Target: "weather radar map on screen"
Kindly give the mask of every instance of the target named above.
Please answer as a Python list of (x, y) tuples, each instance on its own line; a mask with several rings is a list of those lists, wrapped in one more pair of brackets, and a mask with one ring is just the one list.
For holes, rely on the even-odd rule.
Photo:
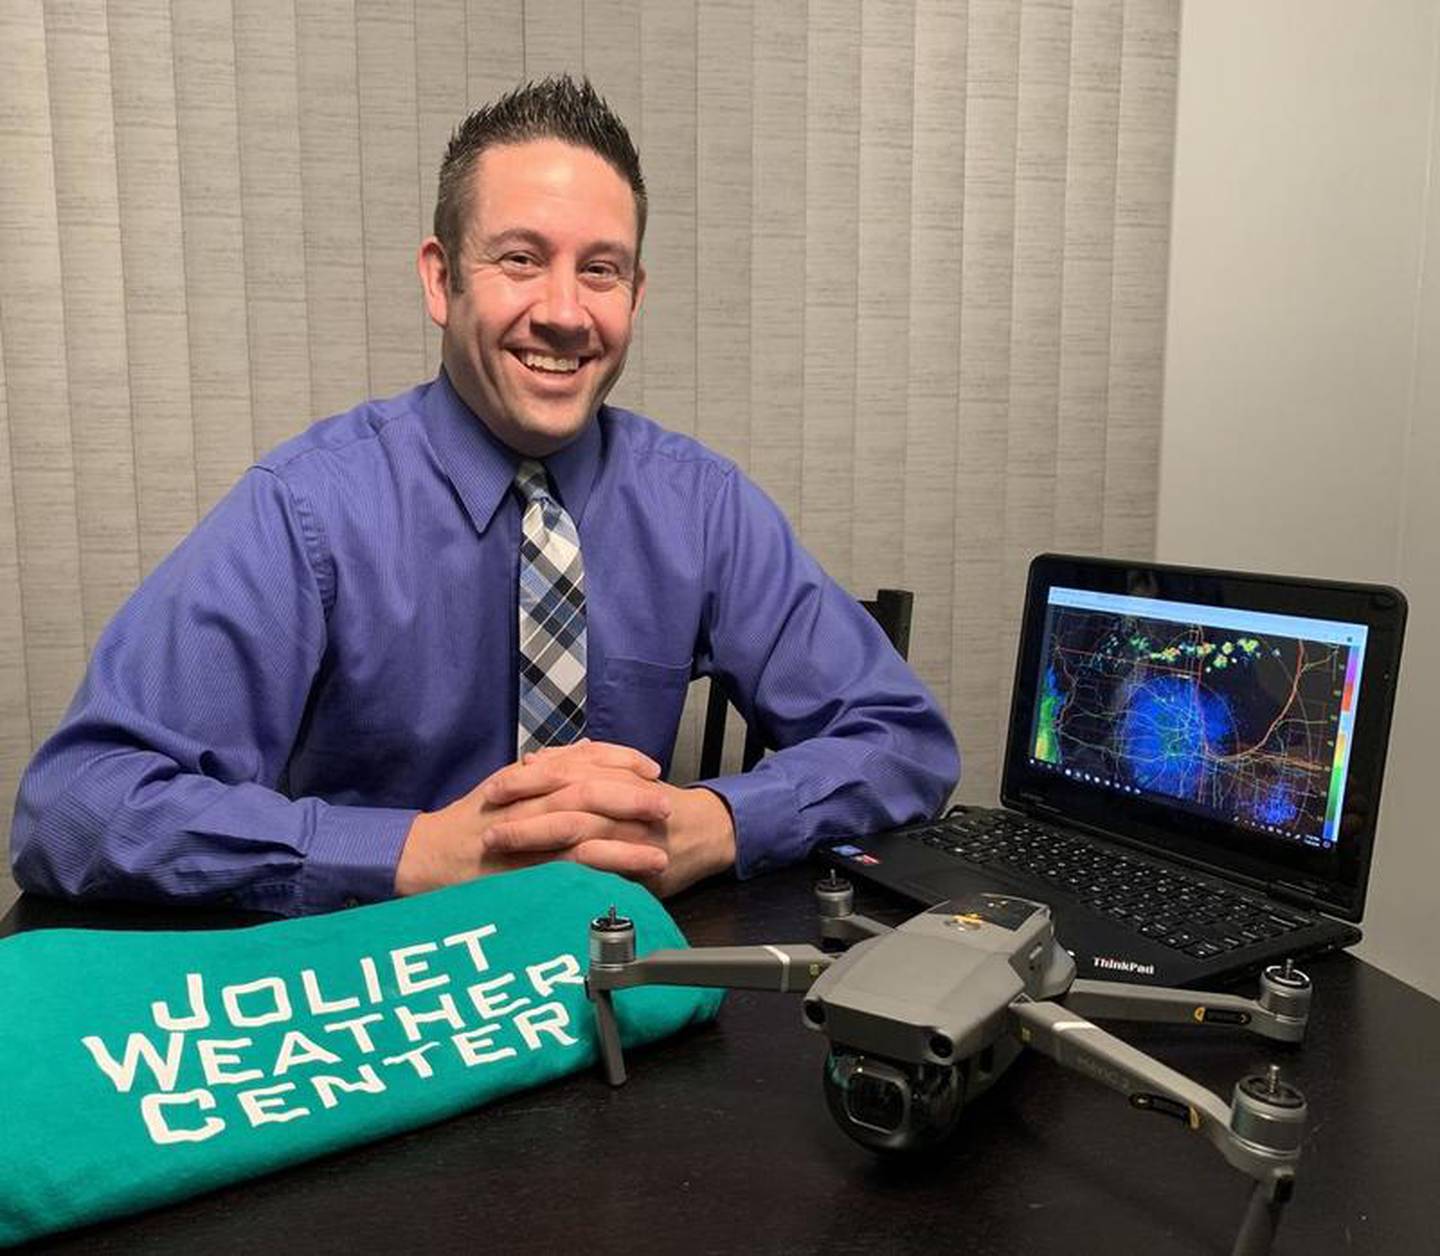
[(1031, 742), (1031, 762), (1092, 786), (1171, 800), (1183, 807), (1249, 829), (1323, 848), (1333, 848), (1337, 838), (1367, 631), (1363, 625), (1055, 587), (1049, 593)]

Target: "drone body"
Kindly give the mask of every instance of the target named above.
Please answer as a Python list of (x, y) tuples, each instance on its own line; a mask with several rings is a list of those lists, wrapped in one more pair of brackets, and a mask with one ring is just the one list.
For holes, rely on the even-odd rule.
[(1028, 899), (985, 893), (939, 905), (892, 929), (854, 913), (851, 886), (834, 876), (816, 886), (822, 939), (850, 947), (838, 956), (807, 944), (660, 950), (636, 959), (633, 925), (611, 913), (592, 922), (587, 990), (594, 1005), (602, 1059), (611, 1084), (622, 1084), (625, 1072), (612, 1001), (613, 991), (643, 984), (714, 986), (803, 993), (803, 1023), (830, 1039), (823, 1080), (828, 1106), (840, 1126), (857, 1141), (881, 1151), (905, 1151), (935, 1143), (954, 1129), (966, 1104), (992, 1084), (1027, 1046), (1125, 1095), (1136, 1109), (1172, 1116), (1208, 1139), (1230, 1164), (1256, 1181), (1232, 1256), (1261, 1256), (1269, 1251), (1281, 1209), (1291, 1194), (1306, 1118), (1304, 1097), (1280, 1080), (1278, 1067), (1239, 1082), (1230, 1103), (1093, 1024), (1088, 1016), (1247, 1028), (1275, 1041), (1300, 1042), (1308, 1019), (1311, 983), (1288, 963), (1265, 970), (1258, 999), (1076, 979), (1074, 962), (1055, 938), (1050, 909)]
[(1047, 999), (1070, 987), (1076, 967), (1065, 949), (1055, 945), (1049, 908), (1027, 900), (988, 894), (942, 905), (854, 945), (817, 978), (804, 997), (805, 1024), (831, 1038), (832, 1050), (825, 1078), (827, 1101), (840, 1124), (858, 1141), (883, 1150), (905, 1150), (939, 1140), (952, 1129), (960, 1108), (986, 1090), (1019, 1053), (1020, 1044), (1012, 1032), (1009, 1008), (1018, 998)]
[(1042, 1000), (1063, 993), (1074, 981), (1075, 965), (1063, 948), (1055, 946), (1049, 908), (1026, 900), (987, 894), (962, 902), (949, 902), (914, 917), (892, 931), (858, 943), (837, 959), (812, 985), (803, 1003), (807, 1022), (852, 1047), (888, 1057), (947, 1065), (977, 1053), (1005, 1034), (1008, 1006), (1021, 996)]

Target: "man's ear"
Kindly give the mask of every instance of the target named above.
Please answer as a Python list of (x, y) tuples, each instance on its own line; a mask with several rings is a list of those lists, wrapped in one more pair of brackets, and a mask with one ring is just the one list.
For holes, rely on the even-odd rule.
[(429, 316), (436, 325), (443, 329), (447, 326), (450, 289), (450, 278), (448, 260), (443, 246), (436, 236), (430, 236), (421, 244), (417, 257), (417, 270), (421, 281), (426, 308)]
[(639, 315), (642, 306), (646, 288), (646, 273), (643, 265), (636, 264), (636, 278), (633, 292), (632, 307), (632, 317)]

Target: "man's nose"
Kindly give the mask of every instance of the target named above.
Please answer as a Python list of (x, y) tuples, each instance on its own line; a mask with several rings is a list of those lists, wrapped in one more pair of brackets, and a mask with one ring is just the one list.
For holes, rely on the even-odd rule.
[(542, 325), (556, 333), (569, 336), (583, 335), (589, 328), (589, 315), (582, 301), (582, 293), (577, 274), (563, 267), (554, 267), (547, 274), (541, 299), (532, 310), (532, 322)]

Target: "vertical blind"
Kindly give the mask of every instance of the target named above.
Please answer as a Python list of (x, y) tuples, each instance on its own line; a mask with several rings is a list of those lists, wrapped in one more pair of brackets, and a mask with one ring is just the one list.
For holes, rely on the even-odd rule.
[[(649, 293), (626, 372), (613, 397), (732, 456), (779, 501), (828, 570), (860, 596), (897, 584), (917, 593), (911, 659), (950, 712), (966, 758), (965, 797), (983, 799), (995, 790), (1024, 572), (1030, 556), (1049, 547), (1149, 557), (1154, 543), (1179, 0), (350, 0), (6, 0), (0, 7), (0, 804), (7, 816), (22, 766), (65, 709), (98, 633), (122, 599), (261, 452), (324, 415), (414, 384), (437, 369), (439, 337), (424, 315), (413, 267), (446, 138), (463, 113), (521, 81), (561, 70), (587, 74), (632, 128), (650, 184)], [(694, 718), (678, 751), (679, 776), (694, 758)]]

